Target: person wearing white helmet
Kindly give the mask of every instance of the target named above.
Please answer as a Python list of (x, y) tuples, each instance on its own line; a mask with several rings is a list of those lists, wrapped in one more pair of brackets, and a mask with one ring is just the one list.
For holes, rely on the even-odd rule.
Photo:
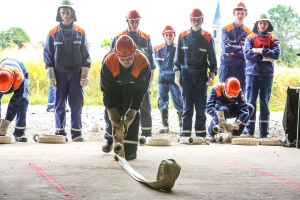
[(193, 125), (193, 116), (195, 111), (195, 121), (194, 125), (196, 137), (206, 137), (206, 119), (205, 110), (208, 86), (213, 86), (214, 78), (217, 73), (217, 61), (213, 36), (208, 32), (201, 28), (203, 22), (204, 16), (200, 9), (196, 8), (190, 13), (190, 20), (192, 27), (188, 30), (182, 32), (179, 36), (174, 61), (175, 83), (182, 88), (183, 107), (182, 122), (182, 127), (180, 133), (180, 137), (191, 137)]
[(244, 25), (244, 20), (248, 14), (248, 10), (246, 6), (243, 2), (239, 2), (233, 9), (233, 15), (235, 16), (235, 20), (233, 22), (226, 25), (222, 28), (222, 37), (221, 46), (222, 50), (220, 58), (219, 77), (219, 82), (221, 83), (226, 81), (230, 77), (236, 77), (240, 83), (244, 94), (245, 92), (245, 69), (246, 63), (243, 52), (244, 48), (244, 42), (247, 36), (253, 31)]
[(89, 81), (88, 77), (91, 64), (90, 54), (85, 31), (81, 27), (73, 23), (77, 21), (72, 2), (69, 0), (62, 0), (58, 6), (56, 20), (59, 24), (50, 30), (45, 43), (44, 52), (44, 60), (49, 82), (49, 85), (56, 89), (55, 106), (55, 125), (56, 129), (55, 134), (66, 136), (66, 104), (69, 103), (71, 113), (71, 137), (73, 142), (83, 142), (82, 131), (82, 110), (84, 97), (84, 93), (83, 89), (88, 85)]
[(273, 27), (269, 18), (268, 14), (261, 14), (255, 23), (251, 34), (248, 35), (245, 41), (244, 55), (246, 59), (246, 92), (247, 102), (252, 104), (255, 110), (248, 123), (246, 126), (247, 135), (250, 137), (253, 137), (255, 131), (256, 113), (256, 103), (259, 94), (260, 109), (259, 122), (259, 134), (261, 138), (267, 138), (271, 137), (269, 134), (269, 130), (270, 112), (268, 107), (272, 89), (274, 73), (274, 60), (278, 59), (281, 53), (280, 46), (278, 39), (271, 32), (273, 31)]
[(151, 137), (152, 135), (152, 126), (151, 105), (151, 101), (150, 90), (153, 86), (154, 82), (154, 71), (156, 67), (155, 64), (153, 57), (153, 49), (150, 36), (146, 33), (138, 28), (142, 17), (141, 16), (137, 10), (130, 10), (126, 16), (126, 22), (128, 26), (128, 28), (117, 35), (113, 40), (111, 47), (111, 49), (113, 49), (119, 37), (123, 35), (127, 35), (132, 38), (132, 39), (136, 44), (136, 45), (140, 47), (147, 52), (151, 68), (151, 77), (149, 85), (149, 88), (145, 96), (140, 109), (140, 119), (141, 131), (141, 135), (145, 137)]
[(172, 26), (168, 25), (164, 29), (162, 33), (163, 39), (164, 37), (165, 42), (159, 45), (156, 45), (154, 49), (155, 54), (155, 58), (157, 65), (159, 68), (159, 74), (157, 82), (158, 84), (158, 106), (161, 113), (162, 126), (159, 130), (159, 133), (165, 133), (169, 132), (169, 125), (168, 121), (169, 115), (169, 91), (172, 99), (174, 106), (177, 111), (179, 125), (180, 129), (182, 125), (182, 117), (183, 105), (181, 93), (181, 88), (175, 84), (174, 80), (175, 76), (175, 72), (173, 71), (174, 63), (174, 58), (176, 49), (176, 45), (174, 42), (175, 35), (175, 31)]

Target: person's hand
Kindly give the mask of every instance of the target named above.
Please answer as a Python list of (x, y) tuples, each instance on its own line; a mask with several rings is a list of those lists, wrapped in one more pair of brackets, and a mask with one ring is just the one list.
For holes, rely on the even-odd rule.
[(263, 48), (252, 48), (252, 51), (259, 54), (263, 54), (262, 53)]
[(85, 88), (89, 83), (89, 78), (88, 80), (89, 74), (89, 72), (90, 68), (86, 67), (82, 67), (81, 75), (80, 84), (82, 87), (83, 88)]
[(209, 72), (209, 76), (207, 81), (206, 84), (208, 86), (212, 86), (214, 82), (215, 74), (214, 72)]
[(117, 108), (109, 108), (111, 109), (107, 109), (108, 116), (110, 121), (112, 125), (112, 126), (116, 126), (117, 127), (121, 126), (121, 123), (119, 121), (119, 114)]
[(175, 71), (175, 77), (174, 81), (176, 85), (181, 86), (180, 80), (181, 78), (181, 74), (180, 70), (176, 70), (178, 71)]
[(131, 124), (133, 121), (136, 115), (137, 111), (133, 109), (129, 108), (127, 112), (126, 112), (124, 116), (124, 120), (123, 122), (124, 126), (128, 128)]
[(266, 57), (263, 57), (262, 61), (270, 62), (273, 63), (274, 61), (274, 59)]
[(218, 119), (219, 123), (219, 126), (224, 126), (226, 122), (225, 123), (225, 118), (224, 111), (217, 111), (216, 115)]
[(10, 121), (5, 119), (1, 119), (0, 132), (0, 136), (5, 136), (9, 125), (10, 123)]
[(53, 88), (57, 88), (56, 84), (57, 85), (55, 73), (54, 67), (50, 67), (48, 68), (47, 69), (47, 74), (49, 85), (53, 87)]

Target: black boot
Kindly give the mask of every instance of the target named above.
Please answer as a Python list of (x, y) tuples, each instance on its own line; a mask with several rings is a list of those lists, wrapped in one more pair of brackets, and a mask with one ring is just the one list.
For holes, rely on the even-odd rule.
[(182, 112), (177, 112), (179, 125), (180, 129), (182, 126)]
[(113, 146), (113, 140), (105, 140), (102, 144), (102, 151), (106, 153), (108, 153), (112, 150)]
[(169, 131), (168, 116), (168, 110), (162, 110), (161, 112), (162, 126), (159, 131), (159, 133), (168, 133)]

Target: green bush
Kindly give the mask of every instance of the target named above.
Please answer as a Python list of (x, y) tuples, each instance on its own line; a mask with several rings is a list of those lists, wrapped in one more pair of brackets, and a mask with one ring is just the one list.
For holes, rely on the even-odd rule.
[[(47, 105), (48, 87), (48, 83), (46, 75), (46, 72), (42, 58), (42, 55), (38, 54), (34, 57), (31, 55), (23, 55), (18, 54), (13, 51), (2, 51), (0, 54), (0, 58), (8, 57), (12, 57), (18, 59), (24, 63), (29, 73), (30, 88), (30, 92), (29, 97), (30, 104), (41, 105)], [(285, 106), (286, 92), (288, 86), (300, 86), (300, 77), (299, 68), (293, 68), (281, 67), (277, 66), (275, 69), (275, 74), (274, 81), (270, 103), (270, 111), (283, 111)], [(101, 61), (102, 57), (98, 57), (98, 60), (93, 59), (90, 74), (90, 82), (89, 86), (84, 89), (85, 95), (84, 102), (85, 100), (85, 105), (103, 105), (102, 94), (100, 90), (100, 77)], [(153, 108), (157, 108), (157, 84), (158, 70), (156, 70), (155, 75), (155, 82), (154, 86), (151, 90), (151, 95), (152, 99), (151, 104)], [(6, 104), (9, 100), (11, 95), (4, 95), (2, 102)], [(170, 108), (174, 108), (171, 98), (170, 99)], [(218, 76), (216, 76), (215, 83), (219, 82), (218, 81)], [(208, 94), (212, 88), (208, 87)], [(259, 107), (259, 103), (257, 106)]]

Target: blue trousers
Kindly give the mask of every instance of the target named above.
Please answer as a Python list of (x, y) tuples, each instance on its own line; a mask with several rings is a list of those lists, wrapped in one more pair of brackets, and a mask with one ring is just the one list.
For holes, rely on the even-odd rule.
[(243, 93), (245, 93), (245, 89), (246, 85), (245, 80), (245, 66), (235, 67), (227, 65), (225, 65), (221, 64), (219, 70), (219, 81), (220, 83), (224, 83), (229, 77), (234, 77), (238, 79), (240, 83)]
[[(217, 103), (216, 108), (219, 111), (223, 111), (224, 113), (225, 119), (236, 118), (237, 121), (239, 114), (239, 109), (238, 105), (226, 106), (221, 106), (219, 103), (218, 105)], [(252, 104), (248, 103), (249, 114), (248, 116), (243, 123), (239, 125), (239, 130), (235, 130), (233, 129), (231, 130), (232, 134), (236, 136), (240, 136), (244, 129), (251, 116), (253, 115), (254, 108)], [(219, 123), (218, 119), (219, 118), (215, 115), (211, 121), (209, 128), (208, 126), (208, 131), (210, 135), (213, 135), (218, 134), (212, 130), (213, 126)]]
[[(27, 109), (28, 107), (29, 102), (28, 98), (29, 92), (29, 84), (28, 79), (24, 79), (23, 86), (24, 86), (22, 98), (20, 104), (21, 102), (21, 105), (16, 112), (16, 115), (14, 115), (15, 111), (11, 110), (8, 110), (6, 114), (6, 119), (10, 121), (12, 121), (15, 117), (15, 126), (13, 134), (15, 138), (23, 136), (25, 136), (26, 124)], [(4, 93), (0, 93), (0, 102), (2, 98), (3, 97)], [(1, 101), (0, 103), (0, 119), (1, 117)]]
[(169, 92), (170, 92), (173, 104), (177, 112), (182, 112), (183, 108), (183, 104), (181, 92), (181, 88), (175, 84), (163, 83), (159, 83), (158, 86), (158, 104), (159, 110), (168, 110), (169, 108)]
[(143, 100), (139, 111), (140, 113), (140, 119), (141, 129), (142, 135), (147, 137), (152, 136), (152, 122), (151, 109), (151, 105), (150, 90), (148, 89), (145, 95)]
[(57, 87), (56, 91), (55, 108), (55, 124), (56, 130), (55, 135), (62, 135), (66, 136), (65, 125), (66, 127), (66, 105), (68, 101), (70, 107), (71, 121), (71, 135), (72, 139), (73, 139), (81, 135), (82, 127), (82, 109), (84, 102), (83, 103), (84, 94), (83, 90), (80, 84), (81, 72), (70, 72), (62, 73), (56, 72)]
[[(124, 148), (125, 154), (130, 155), (135, 154), (137, 151), (138, 141), (139, 123), (139, 112), (137, 112), (137, 113), (134, 120), (130, 126), (129, 126), (127, 135), (126, 136), (123, 141), (124, 141)], [(113, 141), (112, 132), (112, 126), (107, 113), (107, 109), (105, 109), (104, 116), (104, 117), (106, 124), (106, 132), (104, 136), (105, 139), (111, 141)], [(121, 110), (119, 110), (120, 117), (120, 121), (122, 119), (125, 113)]]
[(49, 86), (48, 91), (48, 97), (47, 110), (50, 109), (54, 109), (55, 105), (56, 91), (56, 89), (51, 86)]
[(182, 92), (183, 104), (182, 125), (182, 129), (179, 136), (191, 136), (192, 130), (192, 125), (194, 110), (195, 109), (196, 114), (194, 128), (195, 126), (195, 132), (196, 136), (201, 137), (206, 137), (206, 120), (205, 109), (207, 97), (207, 88), (206, 83), (207, 79), (207, 75), (206, 71), (204, 72), (195, 72), (181, 71), (181, 80)]
[(249, 134), (253, 135), (255, 131), (256, 113), (256, 102), (259, 94), (260, 107), (259, 124), (259, 132), (261, 136), (265, 136), (269, 134), (269, 127), (270, 113), (269, 108), (268, 106), (271, 94), (273, 82), (273, 77), (271, 76), (262, 76), (246, 75), (246, 90), (247, 102), (253, 105), (254, 109), (254, 112), (250, 119), (250, 120), (246, 126), (246, 129)]

